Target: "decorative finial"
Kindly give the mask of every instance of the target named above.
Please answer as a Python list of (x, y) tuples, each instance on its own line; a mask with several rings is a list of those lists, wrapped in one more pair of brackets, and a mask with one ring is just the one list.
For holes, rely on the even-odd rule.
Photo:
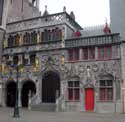
[(107, 19), (107, 17), (105, 21), (105, 26), (108, 26)]
[(105, 26), (103, 30), (104, 33), (106, 34), (110, 34), (111, 32), (110, 26), (109, 28), (107, 21), (107, 17), (106, 19)]
[(66, 7), (64, 5), (63, 10), (63, 12), (66, 12)]
[(71, 18), (75, 20), (75, 16), (73, 11), (71, 11), (70, 14)]
[(45, 5), (45, 10), (43, 14), (43, 16), (47, 16), (49, 13), (47, 9), (47, 5)]
[(47, 10), (47, 5), (45, 5), (45, 10)]

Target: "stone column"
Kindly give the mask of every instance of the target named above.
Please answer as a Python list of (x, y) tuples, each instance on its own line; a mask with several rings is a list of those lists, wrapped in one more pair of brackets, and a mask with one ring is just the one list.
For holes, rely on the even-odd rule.
[[(40, 103), (42, 100), (42, 81), (41, 76), (38, 80), (37, 78), (35, 85), (36, 83), (36, 94), (34, 94), (38, 97), (35, 99), (37, 99), (35, 103)], [(39, 76), (38, 75), (38, 77), (39, 77)]]
[(98, 49), (99, 48), (95, 47), (95, 59), (98, 59)]
[(82, 60), (83, 56), (82, 48), (80, 48), (79, 55), (79, 60)]
[(80, 111), (85, 111), (84, 104), (84, 91), (83, 84), (80, 84)]
[(1, 103), (2, 101), (2, 106), (6, 107), (4, 106), (6, 106), (5, 102), (6, 98), (6, 89), (5, 84), (2, 84), (2, 99)]
[(122, 107), (122, 112), (125, 112), (125, 101), (124, 97), (125, 99), (125, 94), (124, 90), (125, 86), (125, 43), (122, 43), (121, 46), (121, 71), (123, 84), (122, 87), (123, 87), (122, 90), (123, 95), (122, 96), (121, 101), (121, 105), (123, 108)]

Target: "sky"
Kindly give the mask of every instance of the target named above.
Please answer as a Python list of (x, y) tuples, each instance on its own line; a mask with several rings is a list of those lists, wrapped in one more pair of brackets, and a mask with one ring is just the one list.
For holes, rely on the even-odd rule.
[(75, 20), (83, 27), (93, 26), (105, 24), (106, 20), (107, 20), (108, 23), (110, 23), (110, 19), (109, 18), (110, 14), (109, 9), (109, 0), (40, 0), (40, 9), (41, 13), (43, 13), (45, 9), (45, 5), (47, 5), (47, 9), (50, 14), (62, 12), (63, 11), (63, 7), (66, 6), (66, 10), (68, 14), (69, 13), (72, 11), (74, 12), (76, 20), (75, 18)]

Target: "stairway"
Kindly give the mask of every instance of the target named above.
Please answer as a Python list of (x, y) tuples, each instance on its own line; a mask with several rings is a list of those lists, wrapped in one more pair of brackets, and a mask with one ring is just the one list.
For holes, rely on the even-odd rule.
[(56, 104), (54, 103), (39, 103), (41, 104), (33, 105), (31, 106), (31, 110), (39, 111), (48, 112), (54, 112), (56, 109)]

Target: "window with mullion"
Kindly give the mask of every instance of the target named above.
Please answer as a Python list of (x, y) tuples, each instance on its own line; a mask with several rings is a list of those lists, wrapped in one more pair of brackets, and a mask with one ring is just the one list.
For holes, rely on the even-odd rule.
[(73, 61), (73, 49), (69, 49), (71, 50), (68, 50), (68, 59), (69, 61)]
[(90, 47), (89, 50), (89, 59), (95, 59), (95, 48), (94, 47)]
[(105, 55), (105, 48), (101, 46), (102, 47), (98, 47), (98, 59), (104, 59)]
[(112, 53), (112, 51), (111, 46), (106, 46), (105, 49), (105, 58), (107, 59), (111, 59)]
[(68, 84), (68, 100), (72, 101), (76, 101), (80, 99), (80, 90), (79, 81), (69, 81)]
[(88, 57), (89, 53), (88, 52), (88, 48), (83, 48), (83, 60), (88, 60)]
[(30, 64), (34, 64), (33, 65), (35, 64), (36, 56), (35, 54), (31, 54), (30, 57)]
[(74, 58), (74, 62), (75, 61), (79, 60), (79, 49), (77, 48), (75, 48), (73, 52), (74, 54), (73, 53)]
[(113, 99), (113, 81), (111, 80), (100, 80), (99, 92), (100, 96), (99, 94), (99, 99), (102, 101), (112, 101)]

